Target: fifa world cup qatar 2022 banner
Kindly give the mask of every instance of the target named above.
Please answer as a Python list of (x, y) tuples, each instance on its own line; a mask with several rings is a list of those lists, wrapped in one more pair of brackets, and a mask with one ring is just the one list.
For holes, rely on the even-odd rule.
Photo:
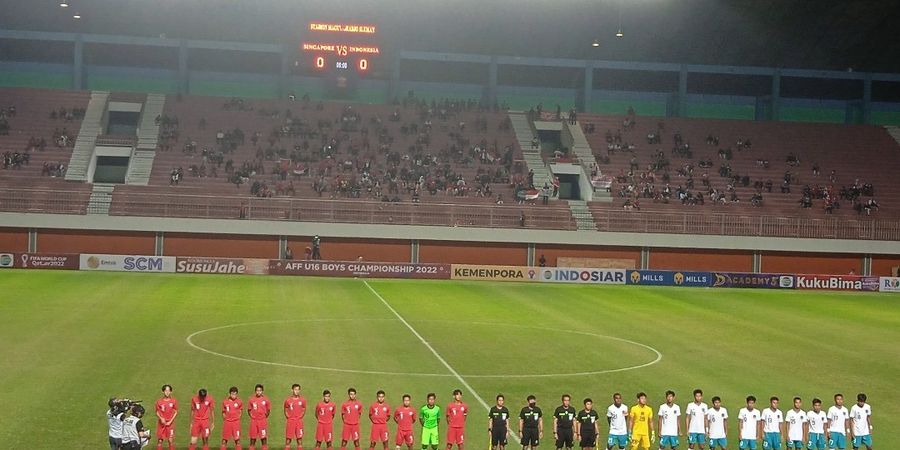
[(79, 270), (79, 254), (47, 254), (25, 253), (0, 253), (0, 268), (40, 269), (71, 270)]
[(277, 275), (330, 276), (337, 277), (386, 278), (435, 279), (450, 279), (451, 268), (450, 264), (426, 264), (375, 262), (361, 262), (319, 261), (269, 260), (268, 274)]

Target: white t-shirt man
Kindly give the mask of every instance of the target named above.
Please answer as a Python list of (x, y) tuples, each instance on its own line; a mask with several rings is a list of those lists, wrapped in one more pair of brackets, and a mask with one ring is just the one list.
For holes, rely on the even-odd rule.
[(617, 407), (613, 404), (608, 407), (607, 416), (610, 421), (610, 429), (609, 434), (617, 436), (626, 435), (628, 434), (626, 420), (627, 415), (628, 417), (628, 407), (623, 404)]
[(870, 434), (869, 421), (869, 416), (871, 416), (871, 408), (869, 404), (865, 404), (861, 407), (855, 403), (850, 410), (850, 416), (852, 420), (853, 436), (867, 436)]
[(827, 420), (827, 416), (826, 412), (822, 411), (816, 412), (813, 410), (808, 411), (806, 416), (809, 424), (809, 433), (824, 434), (825, 426)]
[(671, 405), (663, 404), (658, 408), (658, 417), (662, 418), (662, 422), (660, 432), (660, 436), (678, 436), (678, 417), (681, 415), (680, 406), (676, 404)]
[(849, 420), (849, 412), (846, 407), (843, 406), (839, 407), (835, 405), (829, 408), (828, 413), (828, 418), (830, 425), (828, 429), (829, 433), (846, 434), (847, 426), (847, 420)]
[(726, 408), (722, 407), (718, 409), (712, 408), (707, 411), (707, 416), (709, 424), (709, 439), (722, 439), (726, 438), (725, 424), (725, 420), (728, 419), (728, 414)]
[(707, 414), (708, 408), (707, 404), (700, 402), (702, 403), (690, 402), (685, 409), (685, 413), (690, 419), (688, 433), (705, 434), (705, 427), (704, 418)]
[(781, 425), (784, 421), (782, 412), (779, 410), (772, 410), (771, 408), (767, 408), (762, 411), (761, 418), (764, 424), (764, 433), (780, 433), (781, 429)]
[(788, 441), (804, 441), (803, 432), (803, 424), (807, 423), (807, 414), (801, 410), (789, 409), (785, 416), (785, 421), (788, 425)]
[(758, 438), (758, 423), (761, 419), (761, 415), (758, 409), (749, 410), (746, 408), (742, 408), (739, 412), (738, 418), (741, 423), (741, 439), (752, 439), (754, 440)]

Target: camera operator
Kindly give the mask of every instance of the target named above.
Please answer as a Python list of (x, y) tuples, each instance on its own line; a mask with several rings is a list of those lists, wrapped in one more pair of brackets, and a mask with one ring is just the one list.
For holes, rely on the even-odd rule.
[(145, 412), (144, 406), (139, 405), (133, 405), (131, 412), (123, 421), (122, 430), (122, 450), (139, 450), (149, 442), (150, 438), (150, 430), (145, 429), (141, 420)]
[(117, 450), (121, 449), (122, 439), (122, 432), (124, 416), (124, 410), (121, 409), (121, 401), (113, 396), (108, 403), (109, 408), (106, 414), (108, 420), (109, 430), (109, 440), (110, 450)]

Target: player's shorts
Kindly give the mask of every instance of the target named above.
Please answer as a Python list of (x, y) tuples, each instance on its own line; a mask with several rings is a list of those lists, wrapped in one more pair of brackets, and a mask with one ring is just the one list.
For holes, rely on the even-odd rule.
[(174, 423), (167, 426), (162, 424), (158, 422), (157, 425), (156, 435), (158, 439), (169, 440), (175, 438), (174, 431), (175, 431), (174, 427)]
[(810, 450), (816, 449), (817, 450), (822, 450), (826, 448), (826, 442), (824, 433), (809, 433), (808, 438), (807, 449)]
[(695, 444), (706, 445), (706, 435), (703, 433), (689, 433), (688, 438), (688, 444)]
[(120, 446), (122, 450), (141, 450), (142, 448), (141, 442), (137, 441), (130, 441), (132, 442), (124, 443)]
[(333, 442), (333, 424), (327, 424), (317, 423), (316, 434), (315, 440), (318, 442)]
[(447, 433), (447, 443), (459, 445), (460, 444), (464, 444), (464, 428), (458, 427), (449, 427)]
[(389, 439), (389, 433), (387, 424), (374, 424), (373, 422), (370, 434), (370, 442), (387, 442)]
[(612, 448), (616, 446), (620, 449), (625, 449), (628, 443), (628, 434), (622, 435), (617, 435), (609, 434), (607, 442), (607, 448)]
[(727, 439), (725, 438), (710, 438), (709, 441), (709, 449), (711, 450), (715, 450), (717, 447), (721, 449), (726, 449), (727, 447)]
[(591, 430), (591, 432), (581, 433), (581, 439), (579, 444), (581, 448), (592, 448), (596, 446), (596, 441), (597, 437), (595, 433)]
[(267, 419), (251, 419), (249, 434), (250, 439), (268, 439), (267, 424)]
[(439, 432), (437, 427), (431, 428), (427, 428), (423, 427), (422, 430), (421, 440), (421, 444), (423, 447), (428, 445), (435, 446), (440, 444), (439, 436)]
[(539, 431), (537, 428), (523, 428), (522, 433), (521, 446), (538, 446), (540, 438)]
[(739, 443), (739, 449), (750, 450), (756, 450), (757, 446), (757, 440), (755, 439), (741, 439)]
[(409, 446), (413, 445), (414, 441), (413, 430), (405, 430), (397, 429), (396, 434), (395, 441), (395, 445), (399, 447), (404, 444)]
[(842, 449), (840, 450), (846, 449), (846, 435), (841, 433), (836, 433), (832, 432), (829, 439), (828, 444), (829, 449)]
[(122, 443), (122, 439), (120, 438), (115, 438), (111, 436), (109, 436), (109, 440), (110, 448), (112, 450), (117, 450), (121, 447)]
[(864, 436), (858, 436), (854, 437), (852, 442), (854, 447), (852, 448), (857, 449), (861, 446), (872, 447), (872, 435), (866, 435)]
[(224, 421), (222, 427), (222, 440), (236, 440), (240, 439), (241, 427), (241, 422), (238, 420), (234, 421)]
[(507, 431), (506, 427), (493, 427), (491, 430), (491, 447), (500, 446), (507, 446)]
[(193, 420), (191, 424), (191, 437), (197, 437), (208, 438), (210, 435), (210, 423), (208, 419), (206, 420)]
[(360, 428), (359, 424), (351, 425), (345, 424), (342, 429), (342, 440), (347, 441), (356, 441), (360, 439)]
[(679, 436), (661, 436), (660, 441), (660, 448), (666, 447), (675, 448), (680, 444)]
[(648, 434), (633, 434), (631, 438), (631, 448), (634, 450), (638, 449), (639, 447), (645, 449), (645, 450), (650, 449), (650, 440)]
[(303, 438), (303, 434), (304, 430), (303, 423), (302, 419), (296, 418), (298, 419), (286, 419), (286, 429), (285, 433), (286, 439), (298, 440)]
[(787, 441), (786, 442), (786, 448), (789, 449), (794, 449), (799, 450), (803, 449), (803, 442), (799, 440), (789, 440)]
[(558, 428), (557, 430), (556, 449), (567, 448), (572, 448), (574, 443), (574, 430), (571, 428)]
[(763, 438), (763, 448), (769, 450), (780, 450), (782, 445), (781, 432), (765, 432)]

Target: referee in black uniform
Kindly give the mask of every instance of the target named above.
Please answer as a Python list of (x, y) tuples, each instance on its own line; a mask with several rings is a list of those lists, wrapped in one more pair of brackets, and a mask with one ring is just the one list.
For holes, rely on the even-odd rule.
[(570, 405), (570, 396), (566, 394), (561, 397), (562, 404), (555, 409), (553, 419), (553, 423), (554, 437), (556, 441), (556, 449), (560, 450), (564, 447), (568, 450), (573, 449), (574, 437), (573, 422), (577, 412), (575, 408)]
[(584, 409), (578, 412), (576, 419), (576, 432), (580, 441), (580, 447), (584, 450), (595, 448), (597, 438), (599, 434), (598, 415), (596, 411), (592, 409), (592, 401), (589, 397), (584, 400)]
[(504, 450), (507, 444), (507, 435), (509, 427), (509, 421), (510, 413), (507, 407), (504, 406), (504, 395), (498, 394), (496, 398), (496, 405), (491, 408), (489, 412), (489, 416), (488, 429), (491, 436), (491, 448), (495, 450)]
[(542, 412), (540, 408), (536, 406), (536, 397), (530, 394), (527, 398), (527, 405), (522, 409), (519, 416), (519, 426), (522, 449), (534, 449), (538, 447), (543, 433), (543, 427)]

